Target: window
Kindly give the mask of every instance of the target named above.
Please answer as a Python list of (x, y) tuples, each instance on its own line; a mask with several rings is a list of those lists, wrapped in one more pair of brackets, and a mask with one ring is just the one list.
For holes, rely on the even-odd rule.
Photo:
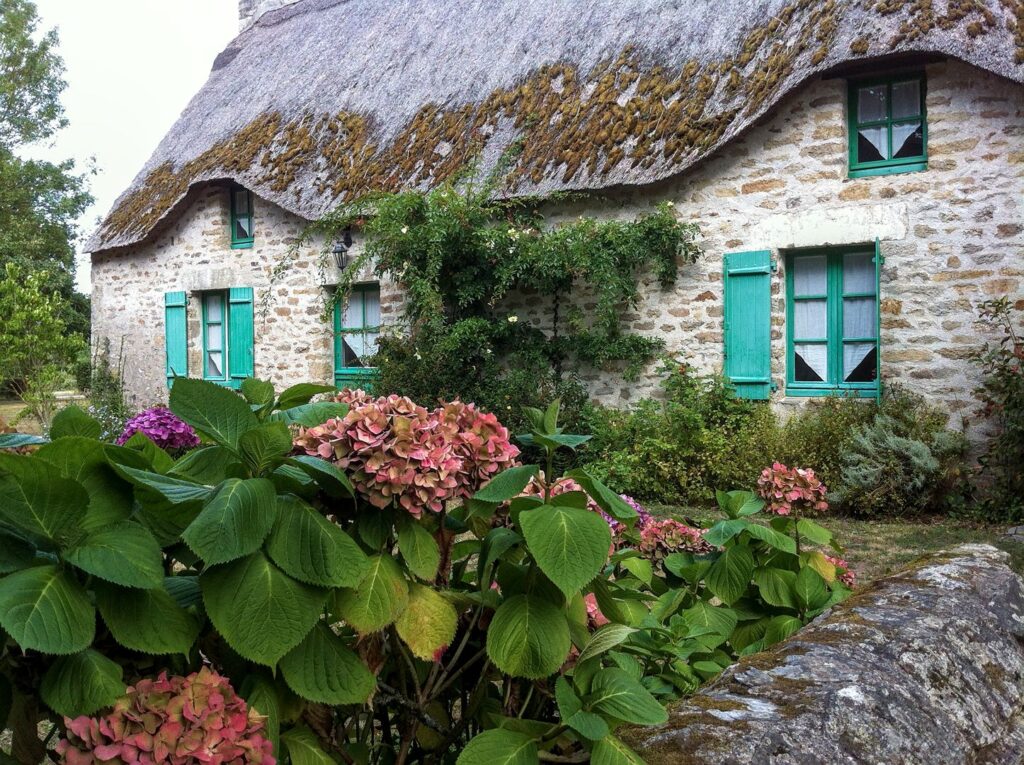
[(882, 80), (850, 82), (849, 91), (849, 133), (850, 177), (858, 177), (924, 170), (927, 166), (927, 128), (925, 110), (925, 80), (922, 75), (908, 76), (904, 75)]
[(793, 253), (787, 257), (787, 395), (825, 395), (839, 391), (859, 396), (876, 396), (879, 390), (878, 299), (878, 263), (880, 256), (876, 245), (873, 251), (871, 247), (851, 249)]
[(202, 369), (204, 379), (239, 388), (243, 380), (254, 375), (254, 328), (253, 289), (248, 287), (236, 287), (228, 290), (201, 292), (203, 364)]
[(252, 195), (248, 190), (236, 187), (231, 189), (231, 247), (237, 249), (248, 248), (252, 247), (254, 239), (254, 224), (252, 208)]
[(380, 323), (380, 289), (378, 284), (355, 285), (346, 302), (338, 301), (335, 305), (334, 317), (335, 331), (335, 383), (338, 387), (365, 386), (376, 374), (375, 368), (369, 366), (369, 360), (377, 351)]

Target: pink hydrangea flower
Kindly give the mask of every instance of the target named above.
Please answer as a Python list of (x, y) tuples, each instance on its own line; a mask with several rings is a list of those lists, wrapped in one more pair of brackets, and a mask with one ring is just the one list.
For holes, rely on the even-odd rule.
[(838, 581), (847, 587), (854, 588), (856, 584), (856, 574), (852, 569), (849, 563), (840, 557), (827, 555), (823, 555), (827, 561), (836, 567)]
[(193, 448), (199, 446), (200, 440), (193, 428), (173, 414), (170, 410), (162, 406), (157, 406), (140, 412), (127, 422), (123, 431), (117, 440), (117, 445), (123, 445), (137, 432), (141, 432), (161, 448), (173, 451)]
[(826, 498), (827, 489), (811, 469), (797, 468), (789, 468), (783, 464), (776, 462), (769, 468), (764, 469), (757, 483), (757, 492), (766, 502), (766, 511), (780, 516), (813, 514), (826, 512), (829, 508)]
[(142, 680), (128, 688), (111, 713), (100, 717), (65, 718), (68, 735), (58, 743), (57, 750), (66, 765), (108, 765), (112, 763), (139, 763), (143, 765), (229, 765), (274, 765), (272, 743), (265, 735), (265, 719), (236, 694), (226, 678), (205, 667), (186, 677), (168, 677), (165, 671), (156, 679)]
[(651, 520), (641, 529), (638, 549), (649, 559), (657, 563), (673, 552), (689, 552), (695, 554), (707, 554), (715, 549), (703, 538), (704, 529), (695, 528), (671, 518)]

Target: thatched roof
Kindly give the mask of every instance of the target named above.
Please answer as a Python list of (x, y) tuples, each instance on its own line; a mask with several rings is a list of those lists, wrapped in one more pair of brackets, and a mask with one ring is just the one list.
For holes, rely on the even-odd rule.
[(90, 252), (139, 243), (186, 201), (190, 188), (207, 181), (231, 178), (295, 214), (313, 220), (343, 201), (369, 191), (423, 188), (453, 176), (474, 156), (486, 167), (517, 144), (522, 149), (508, 176), (509, 193), (544, 193), (650, 183), (680, 172), (736, 136), (806, 78), (858, 59), (913, 52), (949, 55), (1022, 83), (1024, 79), (1024, 0), (301, 0), (267, 15), (239, 36), (218, 56), (210, 77), (89, 243)]

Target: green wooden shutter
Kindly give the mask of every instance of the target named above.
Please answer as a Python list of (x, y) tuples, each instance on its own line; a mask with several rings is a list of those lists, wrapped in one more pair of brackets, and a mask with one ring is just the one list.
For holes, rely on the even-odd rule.
[(239, 388), (243, 380), (254, 376), (254, 324), (253, 289), (249, 287), (234, 287), (229, 290), (228, 301), (228, 347), (229, 385), (233, 388)]
[(168, 389), (172, 386), (175, 377), (186, 377), (188, 373), (187, 366), (187, 295), (184, 291), (165, 292), (165, 368)]
[(725, 375), (736, 388), (737, 396), (741, 398), (764, 400), (770, 397), (772, 387), (771, 374), (771, 253), (767, 251), (728, 253), (724, 259), (724, 307)]
[(877, 398), (881, 400), (882, 390), (881, 361), (882, 354), (881, 341), (881, 304), (882, 298), (880, 286), (881, 271), (884, 260), (880, 248), (880, 240), (876, 237), (874, 254), (875, 276), (876, 330), (876, 382)]

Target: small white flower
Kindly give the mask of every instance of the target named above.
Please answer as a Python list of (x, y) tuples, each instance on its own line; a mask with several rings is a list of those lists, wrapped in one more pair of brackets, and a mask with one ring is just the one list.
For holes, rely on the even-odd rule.
[(415, 358), (418, 360), (422, 360), (422, 357), (420, 353), (418, 352), (416, 353), (415, 354)]
[(401, 228), (401, 232), (403, 235), (408, 233), (409, 229), (408, 226), (404, 226)]
[(508, 315), (507, 321), (511, 324), (515, 324), (518, 320), (518, 316), (514, 315), (510, 315), (509, 317)]

